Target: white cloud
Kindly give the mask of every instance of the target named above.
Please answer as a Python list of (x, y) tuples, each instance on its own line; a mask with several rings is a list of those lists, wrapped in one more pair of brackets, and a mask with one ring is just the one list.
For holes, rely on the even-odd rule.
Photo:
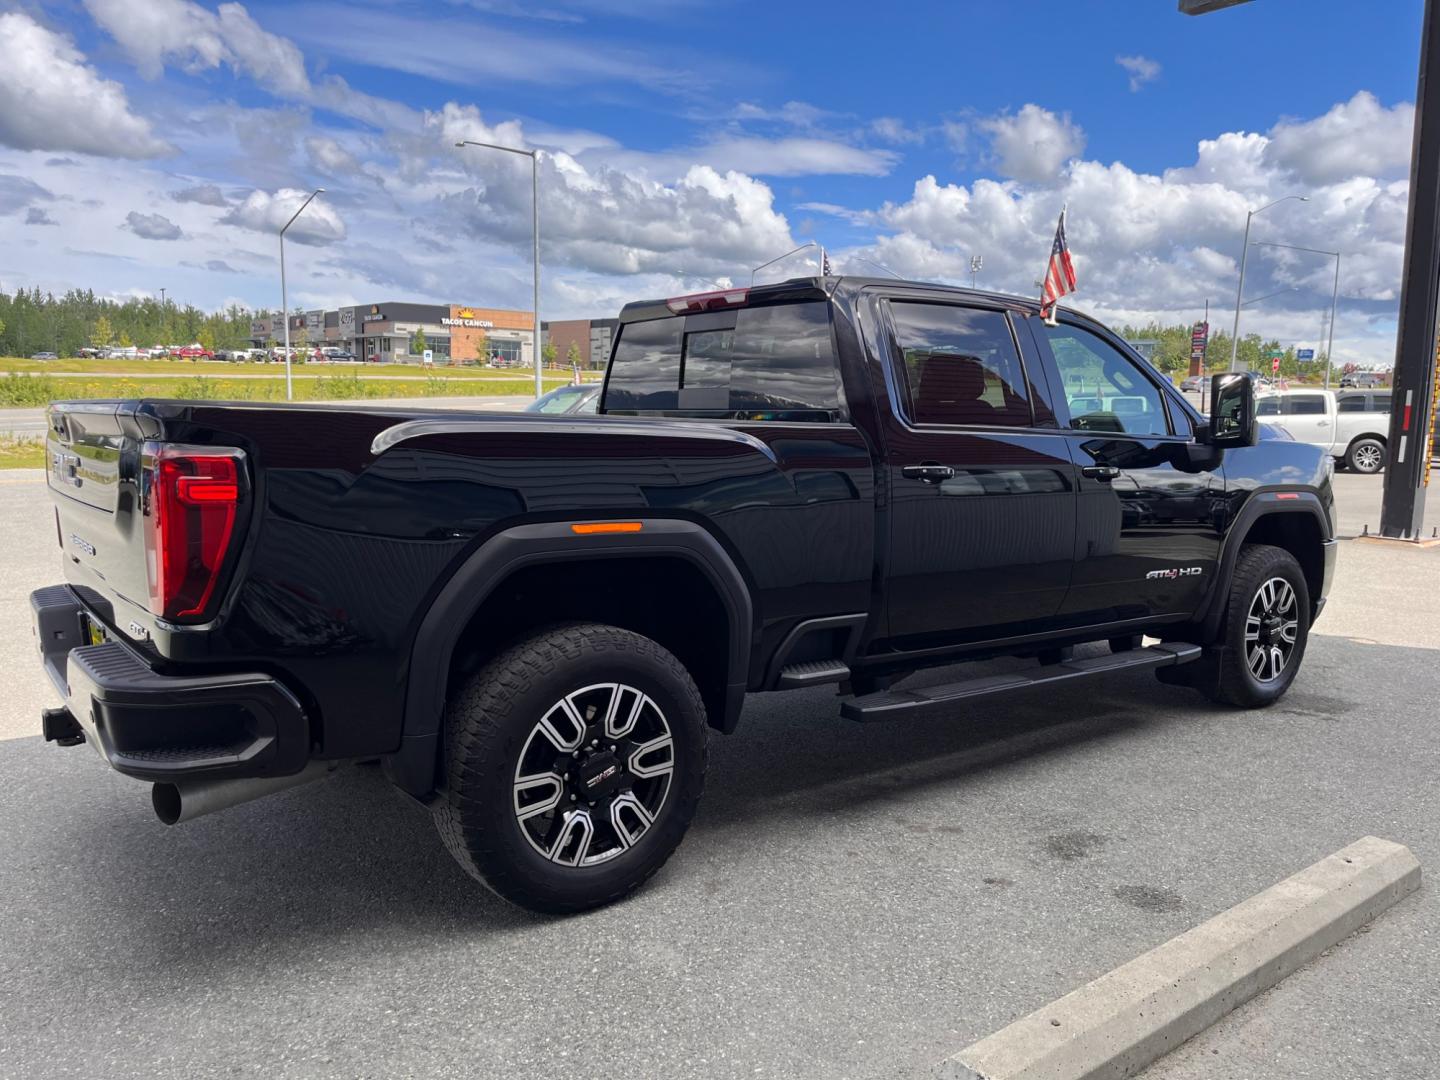
[(192, 73), (227, 66), (286, 96), (303, 96), (311, 89), (302, 54), (293, 43), (260, 27), (240, 3), (224, 3), (214, 12), (186, 0), (84, 0), (93, 18), (122, 46), (148, 78), (158, 78), (169, 61)]
[(179, 240), (183, 235), (181, 228), (162, 215), (156, 214), (148, 215), (131, 210), (127, 215), (124, 227), (143, 239), (167, 241)]
[(359, 173), (361, 169), (360, 162), (335, 139), (323, 136), (312, 136), (305, 140), (311, 166), (326, 175), (339, 176)]
[(1120, 55), (1115, 58), (1115, 62), (1129, 73), (1129, 88), (1131, 92), (1137, 92), (1146, 84), (1156, 79), (1160, 75), (1162, 68), (1159, 62), (1141, 55)]
[(57, 226), (58, 222), (51, 218), (47, 210), (39, 207), (30, 207), (27, 212), (25, 222), (26, 226)]
[(1276, 125), (1271, 131), (1266, 149), (1266, 161), (1287, 170), (1303, 183), (1324, 184), (1359, 176), (1403, 176), (1409, 167), (1414, 121), (1414, 105), (1403, 102), (1386, 109), (1369, 91), (1359, 91), (1348, 101), (1337, 104), (1322, 116), (1306, 122), (1287, 121)]
[[(794, 246), (785, 217), (775, 209), (773, 191), (762, 182), (735, 170), (721, 171), (709, 165), (692, 165), (674, 182), (664, 183), (602, 164), (590, 168), (568, 154), (542, 154), (540, 185), (544, 257), (578, 269), (615, 274), (666, 271), (679, 267), (693, 272), (728, 271), (739, 265), (752, 265)], [(530, 181), (528, 163), (497, 152), (461, 149), (454, 158), (480, 185), (441, 194), (444, 214), (460, 216), (476, 235), (520, 245), (530, 236)], [(475, 107), (449, 104), (426, 119), (440, 147), (464, 139), (523, 146), (526, 138), (519, 124), (487, 125)]]
[(906, 125), (900, 118), (890, 117), (880, 117), (870, 122), (870, 129), (876, 137), (883, 141), (897, 145), (910, 145), (922, 143), (925, 137), (923, 130)]
[(122, 158), (149, 158), (171, 153), (171, 148), (153, 134), (149, 122), (133, 113), (122, 85), (102, 78), (67, 38), (47, 29), (21, 12), (0, 13), (0, 143), (21, 149), (60, 150)]
[[(224, 223), (276, 236), (309, 196), (311, 192), (285, 188), (272, 193), (256, 189), (220, 219)], [(312, 202), (286, 233), (287, 239), (300, 244), (324, 245), (346, 238), (346, 228), (338, 213), (322, 194)]]
[(1003, 175), (1020, 180), (1038, 183), (1056, 181), (1064, 164), (1081, 153), (1085, 145), (1085, 134), (1071, 119), (1069, 113), (1057, 114), (1032, 103), (1024, 105), (1016, 114), (1004, 114), (982, 121), (979, 126), (990, 135), (1000, 171)]
[(190, 186), (171, 193), (171, 198), (176, 202), (201, 204), (216, 207), (225, 207), (229, 205), (228, 201), (220, 188), (217, 184), (209, 183)]
[(336, 75), (311, 80), (302, 51), (291, 40), (263, 29), (240, 3), (222, 3), (215, 12), (189, 0), (83, 0), (93, 19), (122, 47), (145, 76), (156, 80), (170, 63), (192, 74), (228, 67), (235, 75), (245, 75), (279, 98), (307, 103), (377, 126), (414, 127), (419, 117), (405, 106), (356, 91)]

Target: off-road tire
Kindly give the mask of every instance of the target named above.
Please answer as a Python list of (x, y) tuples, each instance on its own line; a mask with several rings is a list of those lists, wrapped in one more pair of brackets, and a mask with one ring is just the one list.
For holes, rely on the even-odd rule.
[[(702, 793), (707, 761), (705, 710), (700, 693), (684, 666), (666, 649), (642, 635), (608, 625), (583, 622), (546, 628), (493, 658), (456, 693), (447, 708), (443, 791), (434, 814), (439, 835), (452, 855), (468, 873), (504, 899), (539, 913), (572, 913), (612, 903), (638, 888), (658, 871), (683, 839)], [(530, 845), (516, 816), (512, 788), (518, 759), (537, 721), (562, 697), (593, 683), (622, 681), (647, 693), (663, 712), (674, 741), (672, 781), (664, 801), (648, 830), (628, 850), (595, 866), (556, 866)]]
[[(1225, 612), (1218, 641), (1206, 649), (1193, 684), (1214, 702), (1244, 708), (1257, 708), (1271, 705), (1286, 693), (1300, 668), (1307, 644), (1311, 610), (1307, 584), (1301, 567), (1290, 552), (1274, 546), (1254, 544), (1243, 547), (1236, 561), (1230, 581)], [(1277, 578), (1283, 580), (1293, 589), (1297, 614), (1297, 625), (1294, 645), (1278, 678), (1260, 680), (1252, 671), (1247, 658), (1245, 635), (1247, 620), (1258, 591), (1265, 583)]]

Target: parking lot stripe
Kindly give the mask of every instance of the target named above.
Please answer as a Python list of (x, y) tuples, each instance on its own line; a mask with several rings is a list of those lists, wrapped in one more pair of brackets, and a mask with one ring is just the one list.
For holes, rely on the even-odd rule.
[(1302, 871), (966, 1048), (940, 1064), (939, 1075), (946, 1080), (1107, 1080), (1131, 1077), (1247, 1000), (1268, 989), (1419, 888), (1422, 868), (1407, 846), (1367, 836)]

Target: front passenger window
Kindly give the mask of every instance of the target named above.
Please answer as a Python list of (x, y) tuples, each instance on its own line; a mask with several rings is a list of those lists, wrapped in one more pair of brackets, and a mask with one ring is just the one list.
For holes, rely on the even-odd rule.
[(1161, 394), (1158, 388), (1142, 374), (1135, 362), (1099, 337), (1075, 326), (1062, 324), (1055, 326), (1041, 326), (1047, 339), (1061, 379), (1071, 416), (1070, 427), (1081, 430), (1148, 435), (1168, 435), (1169, 428)]

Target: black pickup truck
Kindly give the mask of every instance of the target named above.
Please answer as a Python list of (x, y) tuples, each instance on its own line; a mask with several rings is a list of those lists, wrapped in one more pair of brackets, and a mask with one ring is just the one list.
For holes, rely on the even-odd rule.
[[(144, 400), (55, 403), (48, 413), (49, 478), (66, 581), (31, 596), (42, 662), (66, 703), (43, 716), (45, 737), (66, 746), (88, 741), (116, 771), (150, 783), (157, 815), (169, 824), (319, 777), (342, 763), (379, 760), (397, 787), (433, 808), (442, 839), (467, 871), (506, 898), (541, 911), (574, 911), (622, 897), (657, 871), (682, 838), (702, 792), (708, 730), (735, 731), (747, 693), (834, 685), (842, 714), (858, 722), (952, 712), (957, 701), (1144, 666), (1234, 707), (1266, 706), (1289, 688), (1331, 579), (1335, 555), (1329, 456), (1258, 424), (1249, 379), (1218, 376), (1206, 418), (1117, 337), (1088, 317), (1062, 310), (1052, 325), (1027, 300), (920, 283), (828, 277), (632, 304), (624, 308), (597, 416), (492, 414)], [(909, 691), (896, 684), (918, 669), (1002, 656), (1033, 659), (1012, 670)]]

